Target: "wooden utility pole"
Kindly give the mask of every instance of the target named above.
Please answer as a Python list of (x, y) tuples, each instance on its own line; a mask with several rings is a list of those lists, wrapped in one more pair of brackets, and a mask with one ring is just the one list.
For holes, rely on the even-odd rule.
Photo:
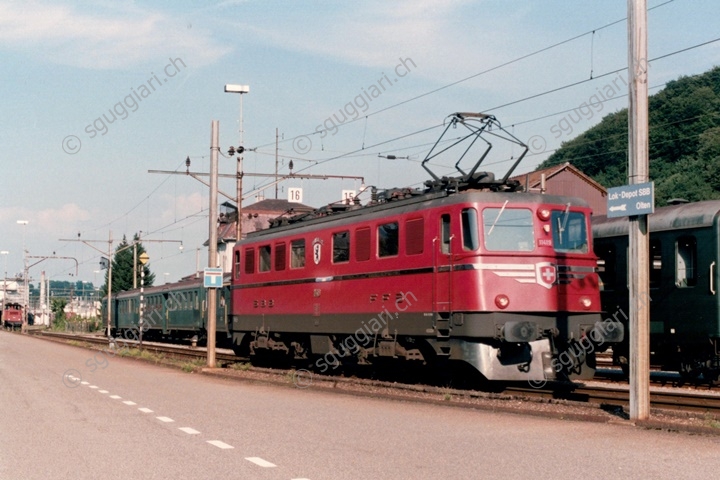
[[(630, 216), (629, 237), (629, 261), (630, 351), (630, 394), (629, 403), (631, 420), (646, 420), (649, 415), (649, 256), (648, 221), (647, 215)], [(628, 74), (632, 76), (629, 80), (629, 184), (645, 183), (649, 181), (648, 92), (647, 35), (647, 9), (646, 0), (628, 0)]]
[[(208, 268), (217, 268), (217, 248), (218, 172), (219, 128), (219, 121), (213, 120), (211, 130), (211, 154), (210, 171), (209, 228), (209, 247)], [(208, 304), (207, 311), (207, 366), (213, 369), (216, 365), (216, 351), (215, 347), (216, 339), (216, 326), (217, 292), (216, 288), (208, 288), (207, 295), (207, 300)], [(241, 199), (241, 190), (238, 193), (238, 199)], [(241, 161), (241, 155), (238, 158), (239, 165)], [(240, 225), (240, 218), (238, 218), (238, 225)], [(242, 188), (240, 182), (238, 189)], [(237, 170), (240, 172), (240, 165)]]

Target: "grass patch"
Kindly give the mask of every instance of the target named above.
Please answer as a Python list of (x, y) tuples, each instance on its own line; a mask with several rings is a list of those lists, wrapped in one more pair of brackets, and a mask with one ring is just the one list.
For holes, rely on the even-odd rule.
[(190, 361), (182, 362), (181, 368), (184, 372), (189, 373), (193, 372), (200, 368), (204, 367), (206, 364), (206, 360), (199, 358)]
[(249, 362), (246, 362), (242, 363), (234, 363), (229, 367), (235, 370), (246, 371), (247, 371), (251, 368), (251, 364)]
[(143, 350), (136, 348), (123, 348), (117, 352), (117, 355), (124, 357), (136, 358), (153, 361), (153, 362), (158, 363), (164, 360), (165, 356), (160, 353), (155, 353), (147, 350)]

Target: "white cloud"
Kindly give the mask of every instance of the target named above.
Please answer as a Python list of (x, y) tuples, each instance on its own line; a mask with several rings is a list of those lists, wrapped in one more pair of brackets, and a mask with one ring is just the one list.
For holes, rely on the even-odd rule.
[(175, 56), (183, 56), (189, 66), (196, 67), (213, 62), (230, 50), (215, 43), (209, 34), (165, 14), (123, 5), (122, 11), (108, 10), (102, 14), (90, 13), (68, 6), (30, 2), (2, 2), (0, 6), (0, 48), (28, 53), (59, 64), (92, 69), (117, 69)]

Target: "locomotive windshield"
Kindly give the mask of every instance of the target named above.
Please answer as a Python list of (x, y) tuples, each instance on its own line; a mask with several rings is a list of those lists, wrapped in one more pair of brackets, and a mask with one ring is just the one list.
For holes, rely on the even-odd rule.
[(488, 251), (532, 251), (535, 245), (534, 238), (533, 216), (531, 210), (508, 208), (487, 208), (483, 210), (483, 223), (485, 246)]
[(581, 212), (570, 212), (569, 207), (562, 211), (552, 211), (551, 216), (551, 221), (553, 236), (553, 244), (556, 252), (565, 253), (588, 253), (588, 246), (585, 215)]

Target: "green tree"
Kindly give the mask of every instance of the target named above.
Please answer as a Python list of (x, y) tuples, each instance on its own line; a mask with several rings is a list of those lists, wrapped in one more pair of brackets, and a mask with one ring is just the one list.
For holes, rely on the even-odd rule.
[(51, 310), (54, 315), (54, 322), (53, 322), (56, 327), (64, 325), (66, 319), (64, 309), (67, 305), (67, 301), (65, 298), (53, 297), (51, 300)]
[[(133, 267), (133, 259), (134, 255), (133, 250), (132, 243), (128, 243), (124, 235), (122, 242), (117, 246), (113, 257), (112, 264), (113, 277), (112, 278), (112, 292), (115, 293), (133, 289), (133, 272), (136, 272), (138, 288), (140, 284), (141, 272), (144, 269), (144, 286), (148, 287), (154, 285), (155, 275), (147, 265), (143, 266), (139, 259), (141, 255), (146, 252), (142, 244), (139, 240), (138, 233), (133, 236), (133, 242), (137, 242), (137, 264), (135, 270)], [(102, 289), (102, 295), (106, 297), (108, 290), (108, 271), (105, 274), (105, 282)]]

